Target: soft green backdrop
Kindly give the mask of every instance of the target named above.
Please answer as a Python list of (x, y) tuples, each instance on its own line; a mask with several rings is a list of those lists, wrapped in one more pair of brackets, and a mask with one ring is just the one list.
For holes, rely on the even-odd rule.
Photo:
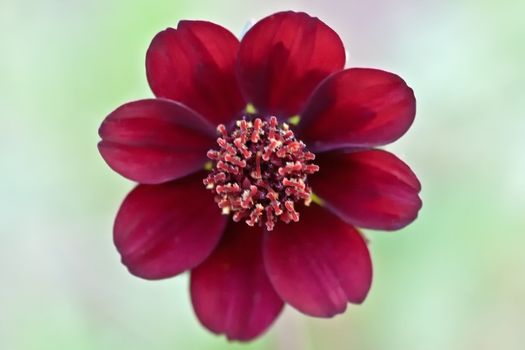
[[(401, 349), (406, 350), (523, 349), (525, 345), (525, 155), (525, 21), (525, 2), (520, 0), (402, 0), (206, 1), (4, 0), (0, 3), (0, 112), (2, 131), (0, 139), (0, 350), (81, 349), (114, 350), (163, 349)], [(303, 10), (321, 18), (339, 32), (350, 53), (349, 65), (378, 67), (401, 74), (414, 89), (419, 102), (415, 125), (402, 140), (389, 147), (409, 163), (422, 180), (424, 207), (416, 223), (397, 233), (369, 233), (376, 274), (371, 293), (363, 306), (350, 306), (346, 314), (330, 320), (310, 319), (288, 308), (267, 335), (248, 345), (231, 344), (207, 332), (195, 319), (189, 301), (187, 276), (160, 282), (148, 282), (132, 277), (120, 264), (111, 239), (112, 221), (121, 199), (133, 185), (108, 169), (96, 150), (98, 125), (106, 114), (125, 101), (151, 96), (145, 79), (144, 54), (153, 34), (186, 18), (213, 20), (240, 34), (246, 22), (283, 9)]]

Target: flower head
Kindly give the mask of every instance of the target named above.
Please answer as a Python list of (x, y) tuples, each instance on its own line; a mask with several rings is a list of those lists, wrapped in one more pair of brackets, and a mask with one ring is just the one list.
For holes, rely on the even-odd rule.
[(100, 127), (100, 153), (112, 169), (139, 184), (124, 200), (117, 215), (114, 228), (114, 243), (130, 273), (146, 279), (160, 279), (191, 271), (191, 298), (197, 317), (210, 330), (236, 340), (249, 340), (263, 333), (278, 315), (285, 303), (310, 316), (329, 317), (345, 311), (347, 303), (361, 303), (367, 295), (372, 279), (372, 265), (366, 242), (356, 227), (389, 230), (402, 228), (414, 220), (421, 206), (419, 181), (409, 167), (390, 152), (373, 148), (394, 141), (407, 131), (415, 117), (415, 99), (412, 91), (398, 75), (375, 69), (344, 69), (345, 51), (339, 36), (323, 22), (304, 13), (280, 12), (265, 18), (254, 25), (241, 41), (221, 26), (206, 21), (181, 21), (176, 29), (169, 28), (156, 35), (147, 52), (146, 67), (149, 84), (156, 97), (124, 104), (108, 115)]

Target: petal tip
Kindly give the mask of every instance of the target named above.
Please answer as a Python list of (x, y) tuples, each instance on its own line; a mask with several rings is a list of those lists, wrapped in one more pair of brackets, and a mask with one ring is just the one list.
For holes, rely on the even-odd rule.
[(276, 291), (284, 301), (302, 313), (315, 317), (328, 318), (345, 312), (348, 303), (363, 302), (370, 288), (372, 276), (372, 266), (370, 254), (364, 240), (357, 230), (318, 206), (303, 207), (304, 215), (300, 222), (280, 227), (267, 234), (264, 244), (264, 253), (266, 270)]
[[(345, 58), (345, 52), (343, 42), (336, 32), (318, 18), (310, 16), (303, 12), (285, 11), (273, 14), (260, 20), (246, 33), (241, 42), (237, 64), (237, 76), (246, 99), (253, 103), (258, 108), (265, 112), (283, 118), (299, 113), (307, 99), (318, 84), (329, 75), (344, 68)], [(291, 71), (285, 68), (290, 66), (296, 67)]]

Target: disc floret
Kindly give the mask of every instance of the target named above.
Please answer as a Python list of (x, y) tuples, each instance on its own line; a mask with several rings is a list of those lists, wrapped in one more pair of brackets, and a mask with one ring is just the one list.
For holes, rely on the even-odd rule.
[(214, 166), (203, 182), (215, 195), (215, 201), (225, 214), (232, 213), (232, 219), (236, 222), (242, 221), (251, 226), (265, 226), (268, 231), (272, 231), (278, 220), (287, 223), (299, 221), (300, 216), (294, 205), (299, 202), (310, 205), (312, 192), (306, 177), (318, 171), (319, 167), (312, 163), (316, 156), (305, 149), (306, 145), (295, 137), (294, 133), (286, 123), (279, 124), (276, 117), (272, 116), (267, 121), (257, 117), (251, 121), (244, 119), (237, 121), (230, 133), (223, 123), (216, 128), (219, 134), (217, 141), (220, 149), (208, 151), (207, 155), (212, 161)]

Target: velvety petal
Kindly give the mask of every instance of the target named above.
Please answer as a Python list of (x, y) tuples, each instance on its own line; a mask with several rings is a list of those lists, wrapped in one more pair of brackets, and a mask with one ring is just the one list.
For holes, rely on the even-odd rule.
[(234, 67), (237, 56), (239, 45), (238, 39), (226, 29), (216, 24), (204, 21), (180, 21), (176, 29), (168, 28), (155, 36), (147, 52), (146, 62), (147, 76), (151, 89), (157, 97), (163, 97), (182, 102), (207, 118), (215, 125), (228, 122), (239, 114), (245, 105), (236, 80)]
[(157, 185), (139, 185), (127, 196), (120, 208), (115, 221), (114, 230), (114, 242), (122, 258), (122, 262), (129, 270), (133, 274), (146, 279), (160, 279), (170, 277), (192, 268), (207, 258), (217, 244), (225, 228), (227, 217), (221, 214), (211, 195), (202, 184), (202, 179), (206, 175), (202, 172), (173, 182)]
[(266, 330), (279, 314), (283, 306), (283, 302), (276, 293), (269, 281), (265, 271), (262, 256), (262, 231), (257, 228), (251, 228), (243, 223), (239, 224), (231, 223), (228, 227), (218, 247), (206, 261), (191, 271), (191, 292), (193, 305), (197, 316), (203, 325), (214, 333), (225, 334), (228, 339), (246, 341), (256, 337)]
[(372, 275), (371, 259), (365, 241), (356, 229), (345, 223), (335, 216), (313, 203), (310, 207), (301, 209), (299, 222), (286, 225), (276, 225), (275, 229), (267, 234), (264, 244), (264, 258), (268, 275), (275, 289), (285, 302), (306, 314), (318, 317), (330, 317), (345, 311), (348, 302), (361, 303), (365, 298), (371, 285)]
[(332, 73), (343, 69), (345, 61), (345, 51), (340, 38), (331, 28), (317, 18), (311, 17), (306, 14), (289, 11), (277, 13), (263, 19), (254, 25), (246, 34), (242, 40), (239, 52), (238, 71), (239, 80), (246, 98), (250, 102), (261, 112), (283, 117), (289, 117), (298, 113), (318, 83)]
[(324, 81), (313, 94), (301, 115), (301, 139), (308, 144), (312, 150), (319, 151), (347, 147), (369, 147), (391, 143), (403, 135), (409, 128), (414, 120), (416, 109), (416, 101), (412, 90), (398, 75), (379, 70), (354, 68), (335, 74)]
[(204, 164), (207, 160), (205, 152), (215, 145), (214, 136), (214, 128), (203, 118), (183, 105), (169, 100), (153, 99), (147, 99), (124, 104), (106, 117), (99, 130), (102, 140), (98, 145), (101, 155), (111, 168), (125, 177), (138, 182), (152, 184), (166, 182), (186, 175), (202, 169)]
[(421, 188), (420, 184), (416, 176), (407, 165), (391, 153), (381, 150), (370, 150), (351, 153), (337, 152), (329, 152), (318, 155), (316, 162), (320, 167), (320, 171), (309, 178), (314, 193), (323, 200), (325, 206), (346, 221), (359, 227), (386, 230), (395, 230), (403, 227), (414, 221), (422, 204), (418, 194)]

